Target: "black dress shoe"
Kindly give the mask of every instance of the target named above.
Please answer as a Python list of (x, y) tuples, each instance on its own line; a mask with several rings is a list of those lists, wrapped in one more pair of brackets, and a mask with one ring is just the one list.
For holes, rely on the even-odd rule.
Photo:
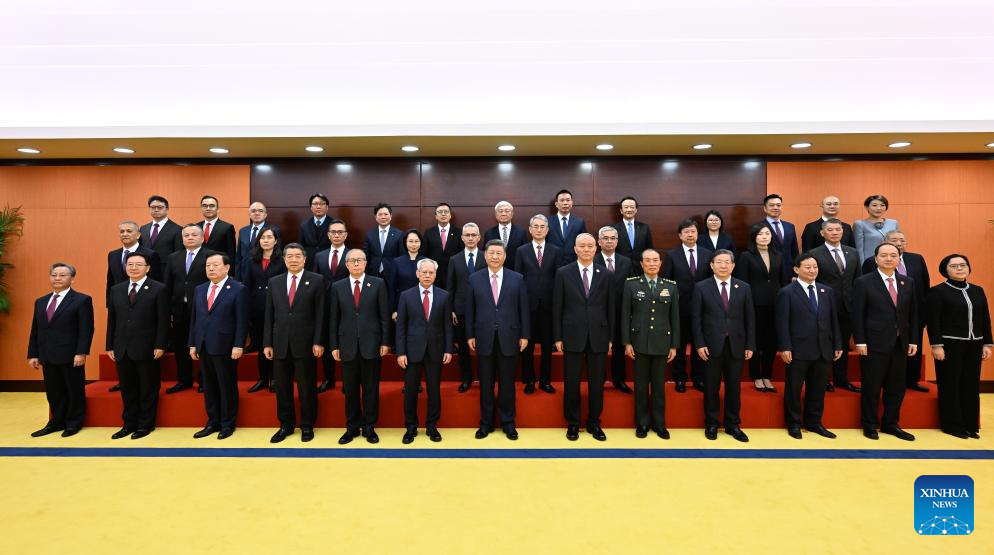
[(729, 429), (725, 428), (725, 433), (732, 436), (735, 439), (740, 442), (748, 442), (749, 438), (739, 427)]
[(586, 431), (591, 434), (593, 438), (599, 441), (606, 441), (607, 437), (600, 426), (587, 426)]
[(857, 393), (861, 392), (861, 388), (854, 385), (850, 383), (846, 383), (839, 386), (842, 389), (855, 393)]
[(154, 428), (149, 428), (145, 429), (139, 429), (132, 433), (131, 438), (133, 440), (140, 439), (149, 435)]
[(222, 429), (219, 433), (217, 437), (218, 440), (222, 440), (227, 438), (233, 435), (234, 429)]
[(378, 435), (373, 428), (369, 428), (365, 433), (366, 441), (371, 444), (376, 444), (380, 441)]
[(43, 428), (31, 433), (31, 437), (41, 437), (46, 435), (64, 430), (65, 428), (63, 427), (46, 424)]
[(863, 432), (864, 437), (873, 440), (879, 440), (879, 435), (877, 431), (873, 429), (864, 429)]
[(980, 439), (979, 433), (975, 431), (966, 431), (965, 433), (971, 438), (976, 439)]
[(574, 441), (578, 440), (579, 436), (579, 426), (569, 426), (566, 433), (566, 438), (570, 441)]
[(402, 439), (402, 444), (409, 444), (413, 442), (417, 434), (417, 429), (408, 429), (404, 435)]
[(637, 438), (646, 438), (648, 433), (648, 427), (644, 426), (638, 426), (635, 431), (635, 434)]
[(116, 392), (120, 391), (121, 387), (119, 383), (117, 383), (110, 387), (108, 391), (111, 392)]
[(550, 394), (554, 394), (556, 391), (554, 387), (549, 383), (544, 383), (539, 386), (539, 389), (546, 393)]
[(247, 391), (249, 393), (254, 393), (262, 389), (267, 385), (265, 381), (260, 379), (251, 386)]
[(803, 437), (800, 429), (798, 428), (788, 428), (788, 435), (793, 438), (799, 440)]
[(669, 431), (665, 428), (661, 428), (656, 431), (657, 436), (661, 438), (661, 439), (668, 440), (670, 439), (670, 435)]
[(192, 387), (190, 384), (177, 383), (172, 386), (166, 389), (166, 394), (173, 394)]
[(516, 440), (520, 437), (519, 436), (517, 431), (513, 425), (504, 427), (504, 431), (506, 438), (513, 441)]
[(705, 435), (706, 439), (711, 440), (717, 440), (717, 427), (711, 427), (706, 427), (705, 431)]
[(482, 439), (486, 438), (489, 434), (491, 432), (487, 429), (481, 427), (476, 431), (475, 436), (476, 439)]
[(82, 429), (80, 428), (67, 428), (61, 433), (61, 437), (70, 437), (77, 434)]
[(436, 443), (442, 441), (442, 437), (437, 428), (427, 428), (426, 433), (431, 441)]
[(268, 390), (269, 392), (274, 393), (276, 388), (275, 387), (275, 382), (271, 380), (269, 381)]
[(821, 425), (814, 427), (805, 427), (808, 431), (829, 439), (836, 439), (837, 435)]
[(110, 437), (115, 440), (123, 438), (130, 435), (133, 431), (125, 427), (124, 426)]
[(197, 390), (196, 388), (197, 393), (204, 393), (204, 389), (202, 384), (197, 384)]
[(301, 428), (301, 438), (302, 442), (311, 442), (314, 438), (314, 433), (313, 428)]
[(969, 439), (970, 437), (966, 432), (955, 430), (948, 430), (944, 429), (943, 432), (954, 437), (962, 439)]
[(219, 431), (218, 427), (208, 425), (194, 434), (193, 436), (196, 440), (213, 434)]
[(333, 388), (330, 383), (329, 380), (325, 380), (321, 382), (317, 388), (317, 392), (322, 393), (328, 391), (328, 390)]
[(880, 432), (893, 436), (905, 441), (915, 441), (915, 436), (907, 432), (896, 426), (889, 428), (881, 428)]
[(701, 392), (704, 392), (705, 390), (704, 386), (702, 382), (694, 382), (693, 385), (694, 389), (695, 389)]
[(535, 387), (534, 383), (526, 383), (524, 389), (524, 393), (529, 395), (534, 393), (535, 391)]
[(293, 433), (293, 429), (285, 428), (281, 428), (271, 437), (270, 442), (273, 443), (280, 443)]
[(465, 381), (459, 385), (458, 390), (459, 393), (464, 393), (469, 390), (471, 386), (471, 382)]
[(676, 392), (681, 393), (685, 393), (686, 389), (686, 387), (685, 382), (676, 382), (675, 387)]
[(765, 391), (769, 393), (775, 393), (777, 392), (777, 388), (774, 386), (768, 386), (770, 387), (765, 387)]
[(907, 388), (915, 391), (922, 392), (926, 392), (926, 393), (930, 391), (928, 387), (922, 385), (916, 382), (916, 383), (907, 386)]
[(827, 384), (826, 385), (826, 392), (835, 392), (835, 388), (833, 384), (829, 383)]
[(347, 429), (343, 435), (339, 438), (338, 442), (340, 445), (344, 445), (350, 443), (354, 438), (359, 436), (359, 430), (355, 429), (351, 430)]
[(614, 382), (614, 388), (626, 394), (632, 394), (633, 392), (631, 388), (624, 382)]

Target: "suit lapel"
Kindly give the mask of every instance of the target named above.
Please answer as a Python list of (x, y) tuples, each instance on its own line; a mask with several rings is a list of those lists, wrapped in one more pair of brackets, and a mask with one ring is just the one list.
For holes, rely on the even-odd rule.
[[(74, 301), (76, 296), (74, 291), (70, 289), (65, 295), (62, 301), (58, 306), (54, 313), (50, 323), (54, 323), (67, 309), (70, 304)], [(46, 311), (46, 318), (47, 316), (47, 310)], [(50, 303), (50, 297), (49, 300)]]
[[(810, 299), (807, 294), (805, 286), (798, 281), (794, 281), (794, 288), (799, 298), (811, 313), (817, 314), (815, 308), (811, 306)], [(821, 303), (821, 299), (819, 298), (818, 306), (820, 307)]]

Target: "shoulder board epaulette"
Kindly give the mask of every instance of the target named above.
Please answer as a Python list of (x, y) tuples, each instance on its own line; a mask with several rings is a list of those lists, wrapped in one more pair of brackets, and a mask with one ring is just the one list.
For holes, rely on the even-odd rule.
[(664, 282), (669, 283), (675, 285), (678, 283), (673, 280), (662, 278), (661, 280)]
[(626, 281), (629, 281), (641, 279), (640, 278), (639, 276), (633, 276), (631, 277), (626, 278)]

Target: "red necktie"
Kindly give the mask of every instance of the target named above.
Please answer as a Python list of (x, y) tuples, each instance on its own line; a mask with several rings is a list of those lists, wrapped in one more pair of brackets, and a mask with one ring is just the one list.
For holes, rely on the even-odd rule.
[(446, 246), (447, 236), (447, 232), (446, 228), (442, 227), (440, 231), (440, 235), (441, 245), (443, 252)]
[(339, 263), (338, 250), (336, 249), (333, 254), (332, 259), (330, 263), (330, 269), (333, 276), (337, 271)]
[(353, 292), (354, 302), (355, 308), (358, 309), (360, 302), (360, 284), (359, 280), (354, 280), (354, 288)]
[(289, 305), (292, 306), (294, 302), (297, 289), (297, 276), (293, 275), (291, 277), (291, 283), (290, 288), (288, 293), (288, 297)]
[(426, 288), (424, 291), (423, 303), (424, 313), (426, 321), (429, 319), (430, 309), (429, 292)]
[(53, 317), (57, 307), (57, 300), (60, 294), (54, 294), (47, 308), (47, 318), (50, 323)]
[(893, 305), (897, 306), (898, 302), (898, 298), (896, 289), (894, 285), (894, 278), (888, 278), (886, 279), (888, 291), (890, 295)]
[(537, 245), (536, 247), (537, 251), (537, 264), (539, 268), (541, 268), (543, 259), (542, 251), (542, 247), (541, 245)]
[(211, 223), (209, 222), (205, 222), (204, 231), (204, 243), (208, 242), (210, 237)]
[[(215, 298), (218, 287), (218, 284), (212, 284), (210, 293), (207, 300), (207, 306), (209, 311), (211, 310), (214, 303)], [(296, 292), (293, 289), (292, 292)], [(292, 293), (290, 298), (292, 299)]]

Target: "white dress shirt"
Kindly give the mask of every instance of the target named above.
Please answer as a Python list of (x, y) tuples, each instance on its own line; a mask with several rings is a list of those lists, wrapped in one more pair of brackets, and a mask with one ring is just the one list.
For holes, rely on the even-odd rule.
[[(215, 303), (217, 300), (217, 298), (230, 276), (225, 276), (221, 281), (217, 283), (217, 290), (215, 294)], [(209, 299), (211, 289), (216, 285), (212, 282), (208, 282), (207, 292), (205, 298)]]
[(295, 274), (289, 271), (286, 280), (286, 289), (288, 296), (292, 283), (293, 283), (292, 276), (296, 276), (297, 290), (303, 285), (302, 274), (305, 272), (302, 270)]

